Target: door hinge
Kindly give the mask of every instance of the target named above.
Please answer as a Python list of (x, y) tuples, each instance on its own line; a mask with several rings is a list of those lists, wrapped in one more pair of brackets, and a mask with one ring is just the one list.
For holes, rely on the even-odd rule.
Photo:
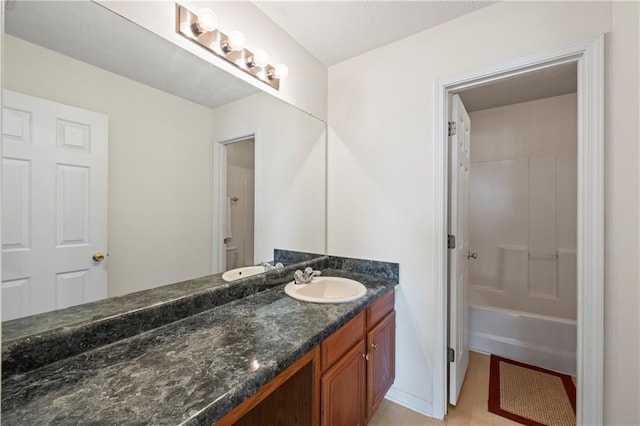
[(448, 235), (447, 238), (447, 243), (448, 249), (455, 249), (456, 245), (455, 235)]
[(456, 135), (457, 127), (457, 123), (454, 121), (449, 121), (448, 124), (448, 136), (451, 136)]
[(455, 360), (455, 350), (452, 348), (447, 348), (447, 358), (448, 362), (454, 362)]

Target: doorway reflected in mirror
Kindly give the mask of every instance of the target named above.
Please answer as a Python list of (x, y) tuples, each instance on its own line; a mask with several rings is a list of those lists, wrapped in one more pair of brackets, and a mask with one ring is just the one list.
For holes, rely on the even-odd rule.
[(255, 179), (255, 138), (252, 136), (244, 139), (223, 144), (226, 151), (226, 194), (227, 203), (224, 242), (226, 251), (224, 272), (235, 268), (254, 265), (254, 209)]

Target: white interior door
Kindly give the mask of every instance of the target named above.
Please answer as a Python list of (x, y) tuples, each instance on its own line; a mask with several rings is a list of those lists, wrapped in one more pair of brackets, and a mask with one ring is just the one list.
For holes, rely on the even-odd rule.
[(107, 251), (107, 164), (108, 118), (104, 115), (5, 90), (3, 94), (2, 152), (2, 319), (6, 320), (35, 314), (101, 299), (107, 297), (107, 260), (95, 261), (92, 255)]
[(453, 95), (451, 99), (451, 121), (455, 121), (455, 133), (451, 136), (450, 151), (449, 234), (455, 236), (455, 247), (449, 251), (450, 274), (449, 283), (450, 292), (449, 345), (454, 351), (454, 356), (449, 368), (449, 402), (455, 406), (463, 383), (469, 360), (468, 341), (469, 283), (468, 265), (470, 252), (469, 247), (469, 181), (470, 159), (470, 119), (458, 95)]

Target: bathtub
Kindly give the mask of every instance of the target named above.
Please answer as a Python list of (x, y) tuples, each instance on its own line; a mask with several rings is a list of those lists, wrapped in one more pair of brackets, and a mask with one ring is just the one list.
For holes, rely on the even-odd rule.
[(469, 319), (469, 344), (470, 350), (500, 356), (576, 376), (576, 360), (577, 336), (576, 321), (540, 315), (487, 306), (470, 306)]

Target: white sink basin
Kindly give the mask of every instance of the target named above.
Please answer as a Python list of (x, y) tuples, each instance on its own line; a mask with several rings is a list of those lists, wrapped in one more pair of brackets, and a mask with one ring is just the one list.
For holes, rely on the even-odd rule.
[(265, 268), (262, 266), (247, 266), (243, 267), (237, 268), (227, 271), (222, 274), (222, 279), (228, 282), (248, 277), (259, 274), (265, 272)]
[(295, 299), (308, 302), (323, 303), (346, 303), (358, 299), (366, 294), (366, 287), (361, 283), (351, 279), (335, 277), (321, 277), (314, 277), (311, 283), (298, 285), (293, 282), (286, 285), (284, 290), (286, 294)]

